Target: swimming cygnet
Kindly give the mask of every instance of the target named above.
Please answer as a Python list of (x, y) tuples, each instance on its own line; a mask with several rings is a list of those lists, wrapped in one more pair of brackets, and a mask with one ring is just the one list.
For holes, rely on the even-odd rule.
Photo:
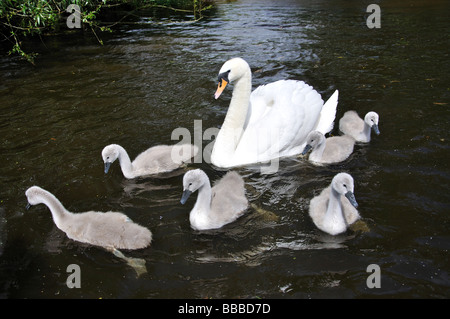
[(148, 229), (133, 222), (125, 214), (118, 212), (100, 212), (90, 211), (82, 213), (70, 213), (53, 194), (37, 186), (32, 186), (25, 193), (28, 200), (27, 209), (32, 205), (45, 204), (51, 211), (54, 222), (59, 229), (66, 233), (67, 237), (73, 240), (80, 242), (102, 247), (112, 252), (118, 257), (125, 259), (139, 274), (145, 272), (142, 267), (145, 269), (145, 260), (125, 257), (118, 249), (125, 249), (130, 250), (141, 249), (149, 246), (152, 239), (152, 233)]
[(378, 125), (379, 121), (379, 115), (375, 112), (372, 111), (367, 113), (363, 121), (355, 111), (347, 111), (339, 121), (339, 130), (344, 134), (353, 137), (357, 142), (361, 142), (365, 143), (370, 142), (371, 138), (371, 129), (375, 132), (378, 136), (380, 133)]
[(189, 170), (184, 176), (183, 181), (183, 193), (181, 203), (184, 204), (192, 193), (198, 190), (198, 195), (196, 203), (190, 213), (189, 219), (192, 229), (199, 230), (216, 229), (234, 221), (242, 215), (248, 207), (248, 201), (245, 195), (244, 181), (238, 173), (231, 171), (226, 174), (211, 188), (210, 181), (205, 172), (200, 169)]
[(126, 151), (122, 146), (116, 144), (112, 144), (105, 147), (102, 152), (102, 156), (105, 166), (105, 173), (107, 173), (112, 163), (117, 159), (119, 159), (121, 169), (125, 177), (129, 179), (141, 176), (159, 174), (169, 172), (181, 167), (185, 163), (187, 162), (198, 153), (198, 147), (195, 145), (187, 144), (165, 145), (160, 145), (152, 147), (141, 153), (131, 162), (130, 158)]
[(346, 231), (349, 225), (350, 225), (360, 218), (360, 216), (356, 208), (358, 207), (353, 191), (354, 191), (354, 182), (352, 176), (346, 173), (338, 173), (333, 179), (331, 185), (326, 188), (317, 196), (310, 201), (309, 214), (316, 226), (321, 230), (332, 235), (336, 235)]
[(349, 157), (353, 151), (355, 140), (351, 137), (345, 135), (326, 138), (320, 131), (313, 131), (308, 134), (306, 142), (307, 143), (301, 155), (307, 154), (309, 150), (313, 149), (309, 156), (309, 161), (321, 164), (329, 164), (343, 161)]

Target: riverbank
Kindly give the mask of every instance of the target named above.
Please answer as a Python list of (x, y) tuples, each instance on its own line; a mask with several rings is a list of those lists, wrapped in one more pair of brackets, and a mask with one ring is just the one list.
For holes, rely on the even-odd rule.
[(205, 13), (215, 7), (211, 0), (88, 0), (84, 1), (72, 0), (51, 1), (43, 0), (5, 0), (0, 3), (0, 42), (2, 50), (1, 54), (20, 55), (32, 64), (37, 54), (26, 49), (26, 42), (36, 38), (68, 32), (79, 29), (90, 32), (94, 35), (99, 43), (103, 44), (99, 33), (112, 31), (118, 24), (132, 21), (142, 14), (155, 19), (170, 18), (197, 20), (202, 19)]

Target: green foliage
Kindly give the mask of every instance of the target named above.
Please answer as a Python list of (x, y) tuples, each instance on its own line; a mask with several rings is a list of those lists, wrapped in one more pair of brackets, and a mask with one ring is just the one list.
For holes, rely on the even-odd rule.
[(167, 8), (172, 10), (181, 11), (192, 14), (196, 20), (202, 18), (203, 11), (210, 9), (212, 6), (209, 0), (0, 0), (0, 34), (11, 43), (11, 49), (8, 54), (18, 54), (33, 63), (35, 55), (24, 52), (22, 48), (22, 40), (30, 36), (41, 35), (46, 32), (58, 32), (65, 23), (67, 17), (66, 8), (71, 4), (77, 4), (81, 9), (81, 19), (83, 24), (83, 28), (90, 28), (101, 44), (101, 40), (97, 35), (95, 30), (106, 31), (111, 31), (109, 27), (100, 25), (99, 14), (113, 10), (120, 6), (124, 6), (131, 12), (143, 9), (153, 8)]

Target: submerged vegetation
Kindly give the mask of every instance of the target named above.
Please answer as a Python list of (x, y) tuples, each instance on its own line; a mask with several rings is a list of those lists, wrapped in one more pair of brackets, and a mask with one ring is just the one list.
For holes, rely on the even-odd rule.
[[(0, 5), (0, 42), (2, 47), (7, 47), (8, 54), (18, 54), (33, 64), (36, 53), (25, 52), (22, 44), (25, 39), (36, 36), (41, 37), (45, 34), (50, 34), (68, 30), (67, 19), (73, 19), (70, 14), (75, 14), (80, 23), (75, 27), (90, 30), (102, 45), (102, 40), (97, 36), (97, 31), (111, 31), (114, 26), (130, 17), (143, 11), (147, 14), (156, 15), (162, 10), (184, 15), (195, 21), (200, 19), (204, 16), (204, 12), (212, 8), (213, 4), (211, 0), (1, 0)], [(75, 9), (67, 10), (72, 3), (80, 9), (79, 13)]]

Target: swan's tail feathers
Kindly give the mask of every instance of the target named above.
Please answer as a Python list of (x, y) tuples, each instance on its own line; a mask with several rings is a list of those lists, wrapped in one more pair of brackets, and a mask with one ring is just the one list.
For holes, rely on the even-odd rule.
[(135, 270), (138, 277), (139, 277), (143, 274), (147, 273), (147, 270), (145, 265), (146, 261), (144, 259), (127, 257), (121, 252), (118, 250), (114, 248), (111, 249), (111, 250), (115, 256), (126, 261), (126, 263), (130, 266)]
[(318, 131), (325, 135), (325, 134), (330, 132), (334, 126), (334, 122), (336, 114), (338, 102), (338, 90), (336, 90), (323, 106), (321, 111), (319, 120), (316, 129)]

